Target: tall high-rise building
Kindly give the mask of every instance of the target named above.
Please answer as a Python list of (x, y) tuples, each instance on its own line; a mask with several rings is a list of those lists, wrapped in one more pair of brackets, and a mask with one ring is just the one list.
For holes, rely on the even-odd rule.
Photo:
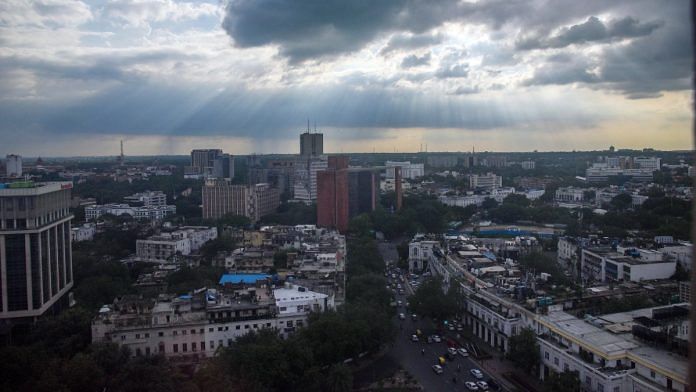
[(22, 177), (23, 171), (22, 157), (18, 155), (10, 154), (6, 156), (6, 173), (7, 177), (14, 178)]
[(268, 184), (264, 183), (247, 186), (248, 185), (232, 185), (229, 180), (221, 179), (208, 179), (205, 183), (202, 189), (203, 213), (203, 219), (218, 219), (227, 214), (239, 215), (248, 217), (253, 222), (257, 221), (262, 217), (274, 212), (279, 205), (280, 201), (278, 189), (272, 187)]
[(69, 211), (72, 186), (72, 182), (50, 182), (46, 183), (16, 182), (0, 185), (0, 324), (28, 323), (49, 311), (57, 310), (66, 305), (67, 299), (66, 295), (73, 285), (71, 238), (71, 221), (73, 217)]
[(234, 157), (229, 154), (224, 154), (221, 149), (196, 149), (191, 151), (191, 165), (185, 168), (185, 176), (195, 178), (225, 178), (230, 179), (234, 178)]
[(350, 219), (362, 213), (368, 213), (376, 209), (379, 185), (379, 178), (372, 169), (348, 168), (348, 157), (344, 156), (329, 157), (327, 170), (317, 172), (317, 226), (334, 228), (345, 234)]
[(323, 133), (311, 133), (308, 131), (301, 134), (300, 137), (300, 155), (304, 157), (323, 155)]

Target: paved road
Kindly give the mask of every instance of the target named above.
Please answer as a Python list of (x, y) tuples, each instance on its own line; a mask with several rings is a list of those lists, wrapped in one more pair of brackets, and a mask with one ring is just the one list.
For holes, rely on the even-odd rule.
[[(427, 391), (467, 391), (464, 381), (478, 381), (469, 371), (474, 368), (481, 370), (484, 374), (484, 380), (490, 380), (490, 375), (476, 365), (468, 358), (457, 355), (452, 361), (448, 361), (443, 367), (445, 373), (437, 375), (431, 367), (438, 362), (438, 357), (443, 356), (447, 350), (446, 342), (428, 344), (426, 340), (427, 334), (432, 332), (432, 323), (421, 319), (413, 321), (404, 306), (400, 306), (396, 313), (405, 313), (408, 317), (404, 320), (394, 319), (399, 332), (392, 348), (386, 355), (386, 360), (390, 362), (396, 362), (414, 376)], [(397, 260), (398, 256), (393, 243), (380, 243), (379, 248), (385, 260)], [(405, 304), (411, 289), (406, 278), (404, 283), (400, 282), (406, 291), (404, 295), (395, 294), (395, 298)], [(424, 334), (420, 342), (411, 342), (410, 337), (419, 328)], [(394, 281), (390, 275), (387, 279)], [(452, 379), (456, 377), (456, 384)], [(425, 354), (421, 353), (424, 348)]]

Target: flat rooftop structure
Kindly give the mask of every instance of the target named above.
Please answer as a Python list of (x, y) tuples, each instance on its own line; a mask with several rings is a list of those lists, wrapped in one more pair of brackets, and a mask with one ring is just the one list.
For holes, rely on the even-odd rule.
[(23, 196), (34, 196), (72, 188), (74, 183), (65, 181), (63, 182), (41, 182), (21, 181), (23, 182), (5, 183), (1, 184), (0, 189), (0, 197)]
[(607, 357), (622, 355), (627, 351), (638, 347), (637, 343), (629, 341), (622, 337), (611, 333), (602, 328), (596, 326), (563, 311), (556, 311), (540, 317), (540, 320), (544, 322), (551, 330), (562, 335), (569, 340), (581, 340), (595, 351), (602, 354)]
[(260, 280), (265, 280), (271, 277), (271, 275), (263, 274), (225, 274), (220, 277), (219, 283), (220, 285), (231, 284), (238, 284), (242, 283), (249, 284), (254, 284)]

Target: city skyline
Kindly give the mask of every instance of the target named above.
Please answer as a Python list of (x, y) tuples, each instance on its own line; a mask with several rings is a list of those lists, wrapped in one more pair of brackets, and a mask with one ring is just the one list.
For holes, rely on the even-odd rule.
[(0, 6), (0, 70), (0, 136), (3, 154), (16, 153), (26, 156), (118, 156), (120, 139), (125, 141), (126, 155), (187, 154), (191, 149), (216, 147), (234, 154), (265, 153), (297, 153), (297, 138), (308, 117), (326, 137), (325, 150), (332, 153), (418, 151), (426, 144), (429, 151), (470, 151), (472, 144), (480, 151), (561, 151), (651, 147), (667, 150), (692, 149), (691, 32), (687, 1), (555, 2), (553, 7), (543, 1), (406, 3), (301, 3), (291, 7), (280, 2), (72, 1), (56, 0), (31, 3), (7, 2)]

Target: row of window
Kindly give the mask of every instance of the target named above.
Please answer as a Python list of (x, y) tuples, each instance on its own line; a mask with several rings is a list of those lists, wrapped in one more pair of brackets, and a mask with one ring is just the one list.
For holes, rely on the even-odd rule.
[[(187, 335), (204, 334), (205, 330), (203, 327), (199, 329), (193, 329), (187, 330), (185, 329), (172, 331), (172, 336)], [(245, 324), (243, 327), (244, 330), (264, 328), (271, 328), (272, 324), (270, 322), (266, 323), (261, 323)], [(291, 327), (296, 326), (301, 328), (304, 324), (303, 320), (288, 320), (286, 326)], [(150, 333), (137, 333), (133, 336), (137, 339), (145, 338), (144, 339), (150, 338)], [(216, 328), (218, 332), (229, 331), (231, 326), (220, 326)], [(165, 333), (162, 331), (157, 331), (158, 337), (164, 337)], [(215, 327), (209, 327), (207, 332), (211, 333), (215, 332)], [(237, 330), (242, 330), (242, 325), (236, 325), (234, 329)], [(121, 341), (125, 341), (128, 335), (124, 334), (121, 337)], [(286, 322), (281, 320), (279, 323), (283, 324)]]

